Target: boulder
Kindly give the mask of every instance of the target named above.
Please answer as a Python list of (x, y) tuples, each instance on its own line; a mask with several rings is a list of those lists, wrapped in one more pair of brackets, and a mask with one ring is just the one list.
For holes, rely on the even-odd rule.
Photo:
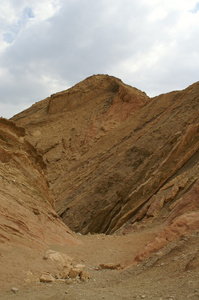
[(54, 261), (63, 266), (67, 266), (71, 264), (73, 259), (67, 255), (53, 250), (49, 249), (44, 256), (43, 259), (48, 260), (46, 259)]

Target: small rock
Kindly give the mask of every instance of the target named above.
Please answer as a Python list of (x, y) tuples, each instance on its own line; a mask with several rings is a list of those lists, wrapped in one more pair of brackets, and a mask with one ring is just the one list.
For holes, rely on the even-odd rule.
[(164, 266), (164, 263), (161, 263), (159, 266), (159, 267)]
[(26, 278), (24, 280), (25, 283), (38, 282), (39, 282), (39, 280), (38, 276), (34, 275), (31, 271), (28, 271), (26, 274)]
[(75, 269), (79, 269), (79, 272), (81, 272), (85, 270), (85, 265), (81, 264), (77, 264), (75, 267)]
[(74, 279), (75, 278), (80, 275), (80, 271), (81, 272), (79, 269), (73, 268), (72, 268), (69, 273), (69, 277)]
[(61, 279), (67, 279), (69, 276), (69, 274), (72, 268), (72, 266), (68, 264), (67, 266), (66, 264), (60, 274)]
[(89, 272), (88, 272), (84, 270), (84, 272), (83, 270), (80, 274), (80, 277), (81, 281), (85, 282), (86, 281), (91, 278), (90, 277), (90, 276)]
[(80, 276), (80, 275), (85, 269), (85, 265), (79, 264), (76, 265), (76, 266), (72, 268), (72, 266), (68, 274), (69, 277), (74, 279), (75, 278), (79, 276)]
[(107, 264), (99, 264), (99, 267), (96, 268), (96, 270), (103, 269), (118, 270), (123, 268), (120, 263), (116, 264), (113, 264), (109, 263)]
[(48, 274), (43, 274), (42, 276), (41, 274), (40, 281), (40, 282), (45, 283), (50, 283), (55, 281), (55, 279), (52, 275)]
[(47, 260), (48, 259), (55, 261), (64, 266), (72, 263), (72, 258), (67, 255), (50, 249), (50, 250), (47, 251), (43, 258), (43, 259)]
[(11, 289), (12, 292), (16, 294), (18, 292), (18, 288), (14, 287)]

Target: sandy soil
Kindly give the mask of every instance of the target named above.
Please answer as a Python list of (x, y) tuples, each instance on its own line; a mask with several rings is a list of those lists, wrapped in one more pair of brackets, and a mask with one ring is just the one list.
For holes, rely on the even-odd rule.
[[(153, 239), (156, 233), (154, 229), (146, 229), (139, 232), (126, 235), (112, 235), (108, 236), (102, 235), (76, 235), (83, 242), (81, 246), (69, 246), (65, 247), (49, 245), (51, 249), (65, 253), (74, 258), (74, 263), (81, 263), (86, 265), (86, 269), (90, 274), (91, 278), (88, 282), (73, 281), (70, 285), (64, 282), (46, 283), (40, 283), (37, 278), (42, 271), (49, 270), (54, 276), (58, 270), (55, 267), (42, 259), (44, 253), (42, 251), (39, 256), (33, 251), (24, 251), (22, 261), (20, 248), (10, 251), (1, 251), (2, 255), (1, 260), (1, 283), (3, 283), (1, 290), (0, 299), (33, 300), (49, 299), (54, 300), (60, 299), (65, 300), (107, 299), (111, 300), (128, 299), (148, 299), (169, 300), (199, 299), (199, 234), (195, 233), (189, 237), (185, 237), (170, 244), (143, 262), (135, 266), (127, 267), (142, 248)], [(100, 263), (119, 263), (126, 268), (120, 270), (95, 270)], [(30, 271), (33, 275), (31, 283), (24, 282), (24, 273)], [(5, 265), (3, 258), (7, 260), (11, 256), (10, 264)], [(19, 289), (17, 293), (10, 291), (14, 287)], [(15, 251), (15, 259), (13, 262), (13, 251)]]

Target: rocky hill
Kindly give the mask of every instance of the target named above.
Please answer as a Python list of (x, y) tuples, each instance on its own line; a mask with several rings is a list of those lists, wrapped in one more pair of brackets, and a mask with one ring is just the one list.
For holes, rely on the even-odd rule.
[[(70, 89), (53, 95), (46, 99), (35, 104), (30, 108), (13, 117), (13, 121), (26, 128), (26, 136), (30, 143), (35, 146), (42, 155), (47, 166), (47, 175), (51, 189), (56, 200), (56, 210), (66, 224), (74, 231), (84, 233), (112, 233), (122, 228), (126, 232), (133, 230), (141, 221), (153, 223), (162, 220), (170, 224), (185, 211), (198, 211), (198, 197), (197, 193), (199, 168), (198, 164), (199, 152), (199, 113), (198, 109), (199, 97), (199, 81), (183, 91), (177, 91), (155, 97), (150, 99), (146, 94), (130, 86), (126, 85), (119, 79), (106, 75), (97, 75), (88, 78)], [(193, 201), (189, 200), (189, 193), (196, 193)]]
[[(145, 93), (125, 84), (119, 79), (106, 75), (98, 75), (87, 78), (68, 90), (61, 92), (34, 104), (28, 109), (13, 117), (11, 121), (0, 118), (0, 286), (2, 299), (56, 299), (103, 299), (198, 299), (199, 231), (199, 81), (182, 91), (177, 91), (150, 98)], [(76, 232), (97, 234), (87, 235), (75, 234), (71, 229)], [(71, 256), (79, 267), (72, 267)], [(86, 272), (82, 271), (84, 267), (80, 262), (88, 266)], [(75, 283), (67, 288), (67, 284)], [(46, 282), (52, 282), (47, 287)]]

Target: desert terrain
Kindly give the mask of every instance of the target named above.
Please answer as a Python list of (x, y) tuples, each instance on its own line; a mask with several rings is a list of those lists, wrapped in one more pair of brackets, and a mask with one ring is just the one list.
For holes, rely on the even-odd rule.
[[(199, 299), (199, 282), (198, 269), (199, 265), (198, 242), (199, 238), (198, 234), (193, 234), (171, 243), (167, 246), (154, 254), (144, 261), (134, 266), (116, 270), (103, 269), (95, 270), (100, 264), (115, 265), (120, 264), (124, 267), (131, 263), (132, 259), (145, 245), (149, 241), (154, 237), (155, 233), (145, 229), (142, 233), (133, 234), (121, 236), (114, 235), (106, 236), (102, 234), (79, 236), (77, 237), (84, 243), (81, 247), (73, 246), (64, 246), (50, 245), (54, 250), (69, 254), (74, 257), (74, 261), (85, 264), (90, 276), (89, 281), (83, 282), (78, 279), (71, 282), (61, 282), (57, 281), (50, 283), (43, 283), (39, 282), (39, 277), (41, 273), (46, 271), (55, 275), (58, 270), (51, 266), (46, 266), (42, 260), (42, 253), (38, 254), (25, 250), (22, 259), (18, 249), (13, 250), (15, 258), (14, 261), (12, 252), (5, 258), (8, 259), (7, 270), (10, 269), (9, 276), (3, 277), (3, 287), (1, 293), (1, 299), (63, 299), (109, 299), (113, 300), (126, 299), (171, 299)], [(22, 273), (30, 279), (30, 283), (18, 276), (18, 268), (21, 268)], [(18, 290), (16, 294), (10, 289), (17, 286)], [(28, 276), (30, 272), (35, 275)]]
[(199, 81), (181, 91), (176, 91), (150, 98), (144, 92), (123, 83), (120, 79), (106, 75), (93, 75), (68, 90), (60, 92), (34, 104), (28, 109), (15, 116), (10, 120), (0, 118), (0, 292), (0, 299), (151, 299), (199, 299)]

